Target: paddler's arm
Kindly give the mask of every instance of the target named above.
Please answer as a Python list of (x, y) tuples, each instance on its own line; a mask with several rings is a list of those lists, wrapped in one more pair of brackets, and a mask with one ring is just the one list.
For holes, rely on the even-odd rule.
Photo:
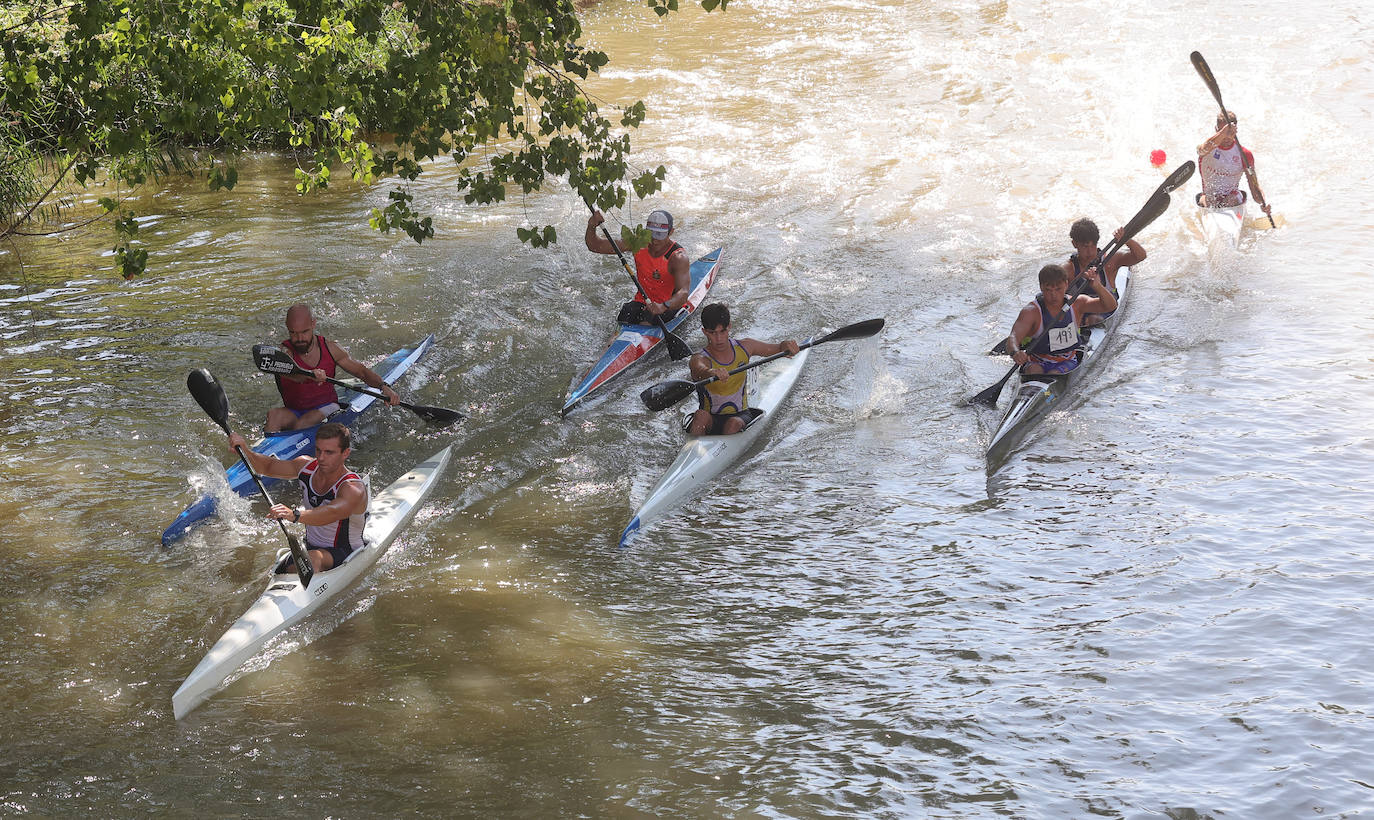
[(604, 215), (599, 211), (593, 211), (588, 221), (584, 237), (584, 241), (588, 249), (598, 254), (611, 254), (615, 252), (615, 247), (596, 229), (605, 222)]
[(308, 510), (303, 507), (292, 507), (282, 504), (276, 504), (268, 511), (268, 517), (313, 526), (326, 526), (357, 513), (365, 512), (366, 502), (360, 481), (349, 481), (341, 483), (336, 492), (336, 498), (330, 502)]
[(669, 314), (674, 314), (686, 304), (690, 294), (690, 264), (685, 251), (679, 247), (669, 256), (668, 263), (669, 271), (674, 281), (674, 292), (664, 304), (665, 312)]
[[(1253, 154), (1246, 149), (1242, 148), (1242, 151), (1249, 165), (1252, 173), (1245, 174), (1250, 192), (1252, 200), (1256, 202), (1264, 202), (1264, 195), (1258, 183), (1257, 173), (1254, 173), (1255, 169)], [(1267, 215), (1271, 215), (1272, 207), (1266, 202), (1260, 209)]]
[(377, 374), (365, 365), (351, 358), (349, 354), (329, 339), (330, 351), (339, 367), (363, 381), (367, 386), (380, 391), (386, 396), (389, 405), (396, 406), (400, 400), (399, 394)]
[(280, 479), (296, 478), (300, 471), (311, 459), (307, 456), (302, 456), (292, 460), (283, 461), (270, 455), (258, 453), (251, 449), (245, 439), (236, 432), (230, 432), (228, 437), (230, 450), (236, 454), (241, 452), (257, 474)]
[[(1147, 256), (1145, 249), (1133, 238), (1124, 242), (1124, 250), (1118, 250), (1106, 264), (1110, 266), (1110, 270), (1114, 271), (1120, 268), (1133, 266), (1145, 260)], [(1119, 241), (1124, 231), (1124, 228), (1118, 228), (1113, 235)]]
[(1016, 363), (1022, 365), (1029, 361), (1029, 355), (1023, 348), (1023, 344), (1033, 338), (1038, 331), (1039, 319), (1039, 310), (1029, 306), (1022, 309), (1014, 323), (1010, 334), (1006, 341), (1006, 348)]
[(795, 356), (800, 350), (798, 343), (794, 340), (790, 339), (775, 343), (768, 343), (750, 338), (739, 339), (740, 343), (751, 357), (764, 357), (786, 352), (788, 356)]
[(713, 377), (719, 380), (723, 380), (729, 378), (728, 368), (712, 361), (708, 356), (699, 353), (692, 356), (689, 362), (691, 377), (693, 381), (699, 381)]
[(1089, 281), (1095, 296), (1080, 295), (1075, 301), (1075, 307), (1079, 312), (1079, 316), (1086, 313), (1098, 313), (1103, 314), (1113, 312), (1119, 303), (1116, 298), (1097, 277), (1090, 277)]

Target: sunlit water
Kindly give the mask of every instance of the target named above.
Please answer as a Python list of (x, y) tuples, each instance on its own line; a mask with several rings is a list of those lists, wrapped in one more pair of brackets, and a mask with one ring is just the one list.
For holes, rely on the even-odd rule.
[[(562, 184), (491, 210), (464, 207), (443, 164), (414, 193), (438, 219), (438, 237), (420, 247), (365, 227), (384, 189), (296, 198), (286, 162), (259, 157), (227, 197), (180, 180), (140, 201), (155, 254), (149, 276), (124, 285), (102, 267), (103, 232), (23, 246), (23, 278), (9, 249), (0, 299), (0, 513), (8, 559), (0, 573), (4, 713), (0, 800), (10, 814), (395, 816), (1351, 817), (1373, 811), (1370, 581), (1374, 331), (1367, 133), (1374, 122), (1368, 15), (1357, 4), (1020, 4), (734, 3), (724, 15), (689, 11), (662, 22), (636, 3), (609, 2), (587, 12), (588, 31), (614, 62), (590, 90), (607, 103), (644, 99), (652, 112), (634, 161), (671, 169), (664, 195), (616, 218), (639, 222), (658, 203), (673, 210), (689, 253), (726, 246), (716, 297), (734, 306), (737, 332), (770, 340), (885, 315), (881, 339), (818, 347), (798, 387), (747, 460), (620, 551), (615, 538), (677, 448), (676, 415), (643, 412), (637, 390), (682, 371), (659, 361), (564, 421), (556, 413), (569, 380), (593, 358), (628, 287), (616, 265), (581, 248), (585, 211)], [(229, 500), (224, 518), (164, 551), (157, 534), (228, 462), (222, 436), (184, 392), (185, 371), (206, 365), (225, 383), (235, 426), (251, 431), (276, 395), (248, 358), (252, 344), (281, 338), (284, 307), (302, 297), (316, 305), (321, 330), (370, 362), (433, 331), (439, 344), (401, 385), (411, 400), (468, 412), (462, 427), (432, 431), (404, 411), (378, 412), (363, 422), (353, 460), (380, 487), (449, 441), (458, 456), (430, 503), (360, 588), (256, 659), (248, 673), (178, 723), (170, 695), (217, 636), (252, 602), (279, 537), (254, 500)], [(1246, 235), (1239, 252), (1206, 247), (1186, 190), (1140, 238), (1147, 247), (1121, 330), (1081, 388), (993, 473), (981, 456), (998, 416), (959, 403), (1003, 375), (1007, 360), (982, 355), (1032, 293), (1035, 269), (1068, 253), (1067, 225), (1089, 214), (1108, 232), (1134, 215), (1164, 175), (1146, 157), (1162, 147), (1174, 168), (1206, 134), (1216, 106), (1187, 60), (1193, 48), (1208, 56), (1284, 227)], [(553, 222), (564, 240), (551, 251), (519, 246), (515, 226)]]

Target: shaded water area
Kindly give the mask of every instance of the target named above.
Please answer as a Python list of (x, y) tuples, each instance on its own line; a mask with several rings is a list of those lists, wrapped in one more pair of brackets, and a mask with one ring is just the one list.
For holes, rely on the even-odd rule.
[[(0, 805), (4, 814), (389, 816), (1354, 817), (1374, 807), (1370, 626), (1374, 312), (1368, 135), (1374, 89), (1363, 6), (1274, 4), (735, 3), (723, 15), (690, 10), (662, 22), (636, 3), (607, 2), (586, 11), (586, 29), (613, 62), (590, 89), (603, 101), (648, 103), (635, 162), (670, 169), (666, 191), (616, 218), (637, 223), (657, 204), (671, 208), (689, 254), (726, 248), (714, 297), (733, 305), (738, 333), (771, 340), (886, 315), (880, 339), (820, 347), (756, 452), (621, 551), (615, 539), (677, 448), (676, 414), (646, 414), (635, 394), (683, 370), (659, 359), (565, 420), (556, 413), (568, 382), (594, 358), (629, 287), (617, 265), (582, 248), (585, 209), (561, 184), (494, 209), (464, 207), (442, 165), (413, 191), (436, 218), (438, 237), (422, 246), (366, 228), (385, 191), (342, 188), (298, 199), (285, 158), (254, 157), (229, 196), (176, 180), (138, 203), (155, 253), (148, 276), (125, 285), (101, 263), (102, 233), (25, 244), (22, 284), (12, 251), (0, 258), (0, 519), (6, 560), (0, 570)], [(229, 464), (222, 435), (184, 391), (186, 371), (205, 365), (224, 383), (236, 428), (252, 431), (277, 395), (249, 361), (252, 344), (282, 339), (285, 306), (304, 297), (315, 306), (321, 331), (369, 363), (432, 332), (437, 346), (399, 385), (410, 401), (466, 411), (462, 426), (433, 431), (404, 411), (374, 411), (362, 422), (352, 462), (380, 487), (451, 441), (456, 459), (429, 503), (364, 583), (251, 663), (250, 671), (178, 723), (170, 693), (259, 591), (280, 536), (255, 499), (225, 498), (225, 515), (166, 550), (157, 534)], [(1140, 238), (1147, 248), (1121, 329), (1079, 390), (992, 473), (981, 456), (998, 416), (958, 404), (1002, 375), (1007, 360), (983, 354), (1034, 292), (1034, 271), (1068, 253), (1067, 225), (1089, 214), (1108, 232), (1137, 211), (1163, 176), (1146, 158), (1161, 147), (1174, 168), (1209, 131), (1216, 106), (1187, 60), (1194, 48), (1209, 58), (1284, 227), (1247, 233), (1238, 251), (1205, 245), (1188, 187)], [(548, 251), (521, 247), (513, 233), (524, 221), (556, 224), (563, 241)]]

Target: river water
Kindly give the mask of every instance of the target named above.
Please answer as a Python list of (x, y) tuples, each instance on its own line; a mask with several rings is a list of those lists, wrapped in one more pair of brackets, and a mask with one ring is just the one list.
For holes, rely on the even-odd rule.
[[(619, 0), (588, 10), (585, 26), (613, 63), (589, 88), (607, 103), (645, 99), (652, 119), (638, 135), (636, 165), (671, 170), (664, 194), (613, 218), (635, 223), (661, 203), (678, 217), (678, 238), (693, 255), (726, 247), (714, 296), (734, 306), (737, 332), (771, 340), (885, 315), (880, 339), (821, 346), (755, 453), (622, 550), (615, 539), (676, 448), (675, 418), (643, 412), (635, 393), (682, 370), (660, 360), (564, 421), (556, 413), (569, 380), (593, 358), (628, 287), (616, 264), (581, 247), (586, 212), (562, 185), (490, 209), (463, 206), (442, 164), (413, 191), (437, 219), (438, 237), (422, 246), (370, 232), (364, 220), (386, 191), (342, 188), (298, 199), (284, 158), (255, 157), (229, 196), (177, 179), (138, 202), (154, 254), (149, 275), (128, 285), (109, 274), (103, 232), (23, 245), (23, 273), (8, 249), (0, 301), (0, 521), (3, 525), (0, 812), (8, 815), (898, 817), (1355, 817), (1374, 811), (1370, 465), (1374, 450), (1374, 309), (1368, 145), (1374, 90), (1368, 10), (1356, 3), (891, 3), (863, 0), (733, 2), (725, 14), (690, 9), (665, 21)], [(461, 427), (433, 431), (403, 411), (377, 411), (362, 423), (352, 462), (381, 486), (449, 442), (456, 460), (428, 505), (365, 582), (182, 721), (172, 719), (170, 695), (213, 641), (257, 595), (279, 536), (253, 500), (228, 500), (225, 517), (165, 550), (157, 534), (229, 462), (222, 435), (184, 392), (186, 370), (208, 366), (226, 387), (235, 426), (251, 431), (276, 394), (249, 362), (250, 345), (282, 338), (285, 306), (303, 297), (315, 306), (321, 330), (367, 362), (434, 332), (438, 345), (400, 386), (411, 401), (466, 411)], [(1161, 147), (1174, 168), (1208, 132), (1216, 106), (1187, 60), (1194, 48), (1208, 57), (1282, 227), (1248, 233), (1238, 251), (1206, 245), (1187, 190), (1139, 237), (1147, 249), (1120, 332), (1075, 394), (993, 472), (981, 456), (998, 416), (959, 402), (1002, 376), (1007, 360), (983, 355), (1034, 291), (1034, 271), (1068, 252), (1067, 225), (1089, 214), (1108, 232), (1135, 214), (1164, 176), (1146, 158)], [(513, 233), (524, 221), (555, 224), (564, 241), (549, 251), (521, 247)]]

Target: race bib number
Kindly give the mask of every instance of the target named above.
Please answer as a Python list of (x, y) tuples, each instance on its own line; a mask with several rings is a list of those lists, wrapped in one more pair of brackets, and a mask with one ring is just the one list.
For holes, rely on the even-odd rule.
[(1058, 353), (1074, 346), (1078, 341), (1078, 331), (1076, 323), (1063, 327), (1050, 329), (1048, 333), (1049, 348), (1051, 352)]

